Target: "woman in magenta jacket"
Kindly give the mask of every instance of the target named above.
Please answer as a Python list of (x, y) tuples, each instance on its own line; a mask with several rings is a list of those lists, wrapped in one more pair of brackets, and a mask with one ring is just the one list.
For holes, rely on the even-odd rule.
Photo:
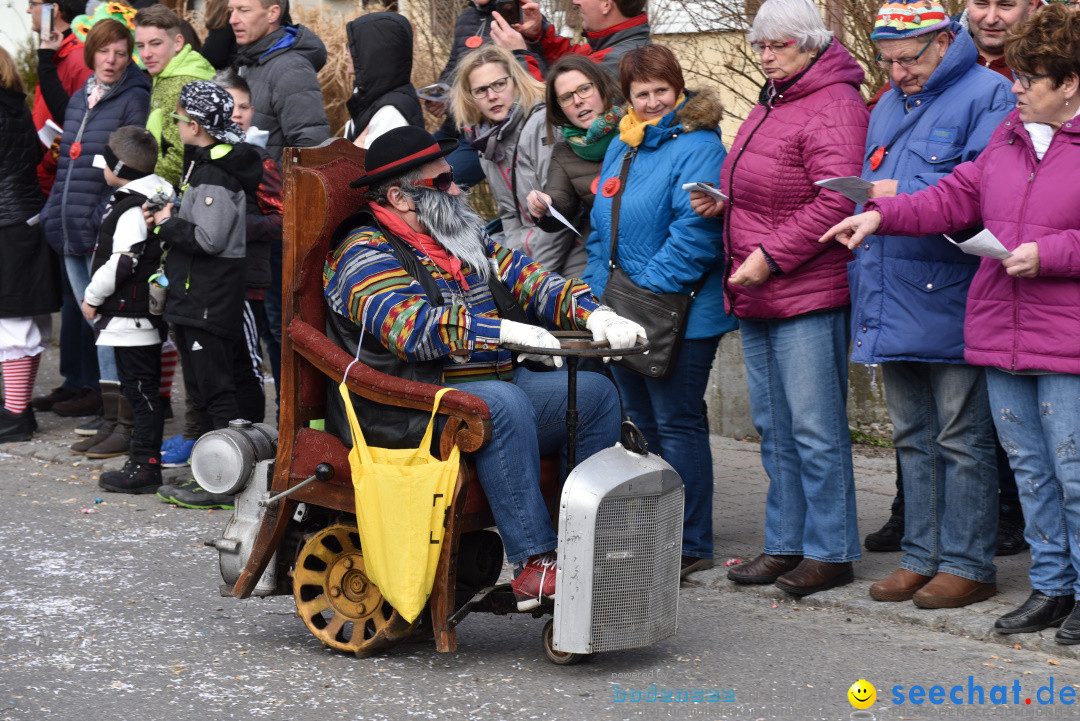
[(849, 298), (846, 266), (852, 255), (840, 246), (823, 247), (815, 242), (822, 231), (854, 210), (853, 202), (813, 184), (815, 180), (860, 174), (869, 113), (858, 91), (865, 72), (823, 24), (820, 10), (807, 0), (768, 0), (760, 7), (749, 36), (767, 78), (758, 102), (738, 132), (721, 173), (721, 189), (731, 200), (713, 204), (703, 193), (691, 195), (696, 210), (705, 217), (723, 215), (728, 264), (726, 303), (740, 321), (753, 421), (762, 438), (762, 463), (770, 479), (767, 501), (764, 552), (751, 562), (731, 569), (727, 577), (738, 583), (773, 583), (792, 594), (807, 595), (852, 581), (852, 561), (860, 557), (850, 442), (846, 411)]
[(1034, 593), (1021, 607), (999, 618), (994, 627), (1000, 633), (1032, 632), (1063, 623), (1055, 638), (1060, 644), (1080, 644), (1080, 614), (1074, 600), (1080, 592), (1080, 456), (1075, 435), (1080, 423), (1080, 209), (1074, 193), (1061, 190), (1076, 187), (1080, 157), (1080, 17), (1061, 5), (1051, 5), (1032, 15), (1006, 44), (1006, 59), (1016, 76), (1017, 109), (1008, 115), (979, 159), (959, 165), (948, 178), (918, 193), (871, 201), (862, 213), (831, 228), (822, 239), (835, 237), (853, 250), (871, 232), (908, 236), (957, 231), (981, 222), (1012, 254), (1003, 260), (983, 258), (968, 293), (964, 332), (967, 362), (987, 366), (988, 388), (996, 429), (1017, 478), (1033, 560), (1029, 573)]

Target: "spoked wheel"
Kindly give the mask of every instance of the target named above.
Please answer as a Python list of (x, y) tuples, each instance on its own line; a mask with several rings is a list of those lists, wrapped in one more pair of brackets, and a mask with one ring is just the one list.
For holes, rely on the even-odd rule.
[(300, 550), (293, 573), (294, 596), (299, 615), (311, 632), (324, 644), (338, 650), (352, 652), (361, 657), (378, 653), (393, 646), (408, 637), (414, 625), (407, 623), (393, 607), (384, 600), (378, 587), (367, 578), (358, 532), (355, 526), (335, 525), (323, 529), (310, 538)]
[(559, 665), (574, 665), (590, 658), (592, 654), (569, 653), (556, 650), (553, 645), (553, 619), (549, 619), (545, 625), (542, 634), (542, 642), (545, 653), (550, 661)]

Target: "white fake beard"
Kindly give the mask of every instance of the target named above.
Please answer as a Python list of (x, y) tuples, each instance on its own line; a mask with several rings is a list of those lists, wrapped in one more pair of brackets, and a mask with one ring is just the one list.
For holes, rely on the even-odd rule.
[(463, 265), (486, 281), (491, 273), (491, 262), (487, 254), (487, 238), (484, 229), (485, 223), (480, 215), (473, 210), (465, 194), (456, 196), (436, 190), (415, 186), (409, 190), (420, 192), (412, 193), (418, 221), (427, 230), (429, 235), (451, 255), (461, 261)]

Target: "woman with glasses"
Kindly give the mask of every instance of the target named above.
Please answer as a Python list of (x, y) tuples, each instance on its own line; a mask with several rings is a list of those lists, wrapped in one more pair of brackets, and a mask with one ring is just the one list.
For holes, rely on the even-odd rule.
[[(94, 157), (103, 153), (111, 133), (122, 126), (145, 126), (149, 111), (151, 82), (132, 59), (134, 42), (131, 28), (118, 20), (108, 18), (96, 21), (85, 39), (84, 60), (93, 71), (82, 90), (71, 96), (64, 116), (56, 180), (41, 216), (41, 225), (46, 239), (61, 257), (77, 303), (81, 302), (90, 278), (91, 263), (104, 206), (111, 192), (100, 169), (94, 166)], [(75, 444), (71, 451), (99, 457), (126, 455), (132, 427), (130, 409), (121, 395), (113, 347), (100, 345), (96, 347), (98, 371), (83, 369), (82, 378), (99, 378), (105, 421), (97, 434)], [(84, 388), (82, 394), (98, 394), (99, 388)]]
[(549, 143), (553, 148), (545, 186), (530, 192), (527, 199), (529, 212), (543, 230), (557, 233), (566, 227), (549, 211), (549, 207), (574, 223), (580, 234), (581, 241), (571, 236), (565, 250), (569, 257), (565, 265), (571, 276), (578, 277), (584, 272), (586, 261), (584, 241), (590, 233), (589, 216), (595, 196), (593, 184), (599, 173), (606, 150), (616, 136), (619, 123), (623, 115), (618, 85), (599, 65), (583, 56), (569, 55), (559, 60), (548, 72), (546, 87), (547, 121), (558, 136), (558, 143), (549, 130)]
[(543, 98), (543, 86), (525, 71), (510, 51), (491, 45), (484, 45), (466, 55), (459, 64), (451, 89), (451, 108), (466, 141), (479, 152), (481, 166), (497, 204), (502, 225), (502, 245), (524, 253), (547, 268), (569, 278), (566, 248), (575, 236), (568, 228), (550, 233), (538, 227), (528, 212), (527, 197), (531, 190), (544, 187), (551, 155), (551, 146), (547, 144)]
[(999, 618), (994, 627), (1000, 633), (1033, 632), (1061, 624), (1055, 638), (1061, 644), (1080, 644), (1080, 614), (1074, 600), (1080, 596), (1080, 456), (1075, 433), (1080, 424), (1080, 207), (1074, 195), (1080, 152), (1080, 17), (1058, 3), (1039, 10), (1015, 28), (1005, 47), (1006, 60), (1015, 73), (1016, 109), (998, 126), (983, 154), (922, 191), (869, 201), (863, 212), (832, 227), (821, 239), (836, 238), (850, 248), (858, 248), (870, 233), (910, 236), (953, 232), (982, 223), (1010, 255), (1002, 259), (983, 257), (968, 291), (964, 327), (965, 361), (986, 367), (989, 402), (996, 430), (1018, 482), (1032, 559), (1029, 575), (1034, 592), (1023, 605)]
[(713, 566), (712, 463), (703, 399), (720, 337), (737, 325), (724, 311), (722, 287), (723, 254), (720, 225), (695, 215), (683, 185), (717, 178), (726, 153), (718, 129), (723, 107), (712, 91), (686, 91), (682, 69), (671, 50), (661, 45), (648, 45), (627, 52), (619, 62), (621, 92), (630, 105), (604, 155), (591, 216), (592, 229), (587, 241), (588, 263), (584, 279), (599, 297), (608, 283), (613, 244), (617, 264), (637, 286), (657, 294), (697, 294), (689, 309), (682, 345), (671, 359), (665, 377), (647, 377), (618, 366), (610, 368), (622, 399), (623, 409), (645, 434), (650, 450), (664, 458), (680, 475), (685, 486), (682, 575)]
[(728, 262), (726, 294), (730, 309), (739, 317), (753, 422), (761, 437), (761, 460), (770, 480), (766, 510), (764, 552), (752, 561), (730, 569), (727, 577), (738, 583), (773, 584), (793, 594), (806, 595), (853, 581), (852, 561), (860, 557), (849, 432), (846, 411), (849, 298), (846, 267), (852, 255), (840, 247), (823, 247), (815, 242), (820, 232), (853, 210), (852, 201), (813, 184), (815, 180), (860, 174), (869, 113), (859, 91), (865, 72), (824, 25), (820, 10), (807, 0), (765, 0), (747, 38), (758, 55), (766, 79), (757, 104), (739, 130), (720, 176), (721, 188), (730, 200), (718, 202), (695, 192), (694, 208), (705, 217), (723, 217)]

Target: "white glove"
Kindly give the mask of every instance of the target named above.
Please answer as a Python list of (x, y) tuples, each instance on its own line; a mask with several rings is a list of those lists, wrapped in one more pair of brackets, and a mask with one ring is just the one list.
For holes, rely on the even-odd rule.
[[(621, 316), (609, 309), (603, 308), (592, 312), (586, 323), (586, 328), (592, 333), (594, 341), (599, 342), (606, 340), (610, 348), (615, 349), (632, 347), (638, 344), (638, 340), (644, 343), (647, 339), (645, 330), (637, 323)], [(603, 361), (607, 362), (611, 358), (605, 357)], [(614, 357), (615, 360), (621, 360), (621, 357)]]
[[(560, 341), (545, 329), (538, 326), (502, 319), (500, 323), (500, 343), (508, 343), (526, 346), (560, 349), (561, 345)], [(561, 356), (521, 353), (518, 357), (517, 361), (530, 360), (536, 360), (551, 366), (560, 367), (564, 364)]]

